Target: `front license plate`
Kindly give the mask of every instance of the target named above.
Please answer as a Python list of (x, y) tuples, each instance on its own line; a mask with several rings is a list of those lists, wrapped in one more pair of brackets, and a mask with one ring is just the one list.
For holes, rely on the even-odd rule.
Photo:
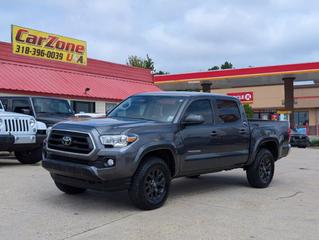
[(36, 139), (35, 135), (27, 135), (23, 136), (15, 136), (15, 140), (14, 144), (31, 144), (36, 142)]

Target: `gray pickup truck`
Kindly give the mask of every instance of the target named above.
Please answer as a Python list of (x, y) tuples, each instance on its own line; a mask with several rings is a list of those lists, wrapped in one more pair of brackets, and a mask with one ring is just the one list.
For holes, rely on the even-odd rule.
[(288, 122), (275, 121), (247, 120), (243, 107), (238, 99), (228, 96), (204, 93), (186, 92), (156, 92), (140, 94), (129, 97), (112, 110), (106, 118), (81, 121), (72, 121), (60, 123), (54, 126), (50, 132), (45, 144), (44, 151), (43, 167), (49, 171), (57, 187), (62, 191), (68, 194), (74, 194), (83, 193), (86, 189), (105, 190), (121, 190), (128, 189), (129, 195), (133, 203), (141, 209), (154, 209), (163, 205), (168, 195), (171, 179), (179, 177), (197, 177), (201, 174), (209, 173), (239, 168), (246, 170), (248, 182), (252, 187), (265, 188), (272, 182), (276, 161), (281, 158), (287, 156), (290, 148), (289, 141)]

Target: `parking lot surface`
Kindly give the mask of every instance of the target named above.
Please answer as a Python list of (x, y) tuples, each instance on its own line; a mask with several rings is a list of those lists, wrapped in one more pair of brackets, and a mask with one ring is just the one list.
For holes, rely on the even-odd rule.
[(266, 189), (255, 189), (248, 186), (245, 173), (242, 169), (205, 175), (197, 179), (180, 178), (173, 181), (171, 191), (167, 202), (162, 208), (152, 211), (141, 211), (133, 207), (129, 200), (126, 192), (105, 193), (89, 191), (81, 195), (71, 196), (61, 193), (54, 185), (48, 173), (39, 165), (22, 165), (14, 159), (0, 158), (0, 239), (21, 239), (25, 240), (46, 239), (153, 239), (281, 239), (319, 239), (319, 149), (292, 149), (289, 156), (277, 162), (274, 179), (270, 187)]

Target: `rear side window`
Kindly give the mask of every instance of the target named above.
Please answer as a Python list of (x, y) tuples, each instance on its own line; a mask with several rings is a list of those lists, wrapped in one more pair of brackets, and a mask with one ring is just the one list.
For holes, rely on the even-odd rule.
[(231, 100), (223, 100), (219, 99), (221, 100), (216, 100), (217, 110), (218, 111), (217, 114), (219, 121), (225, 123), (235, 122), (239, 120), (240, 118), (240, 112), (238, 106), (236, 102)]
[(212, 124), (213, 122), (212, 116), (213, 116), (212, 108), (210, 102), (210, 100), (196, 100), (189, 105), (185, 113), (185, 117), (190, 114), (202, 115), (203, 116), (205, 121), (204, 123), (207, 124)]

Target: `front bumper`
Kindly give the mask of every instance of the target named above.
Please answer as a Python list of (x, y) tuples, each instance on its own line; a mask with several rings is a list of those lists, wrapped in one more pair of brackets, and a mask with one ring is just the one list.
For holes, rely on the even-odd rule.
[[(132, 146), (120, 148), (106, 148), (99, 140), (99, 133), (94, 129), (88, 129), (74, 130), (55, 129), (53, 128), (50, 134), (55, 130), (57, 130), (60, 135), (63, 130), (67, 136), (78, 137), (73, 133), (88, 134), (92, 143), (93, 147), (92, 151), (88, 153), (72, 152), (74, 149), (72, 145), (69, 150), (64, 150), (53, 145), (45, 144), (43, 155), (42, 166), (49, 171), (54, 181), (77, 187), (104, 190), (114, 190), (127, 189), (129, 186), (137, 165), (135, 160), (138, 150)], [(112, 166), (108, 166), (106, 162), (110, 159), (114, 160), (115, 164)]]
[(32, 150), (37, 148), (42, 147), (43, 142), (46, 137), (46, 135), (40, 134), (36, 134), (36, 138), (34, 143), (26, 143), (16, 144), (15, 137), (12, 135), (0, 135), (0, 151), (10, 151), (8, 152), (15, 151), (25, 151)]
[(50, 159), (43, 159), (42, 166), (49, 171), (54, 181), (68, 185), (81, 188), (98, 190), (107, 191), (115, 191), (128, 189), (131, 183), (131, 177), (110, 179), (106, 180), (101, 176), (109, 175), (113, 175), (111, 172), (115, 170), (111, 168), (98, 168), (94, 166), (83, 165), (78, 163), (64, 162), (59, 161)]
[(293, 140), (292, 138), (290, 142), (291, 146), (302, 147), (306, 147), (310, 145), (310, 143), (309, 139), (305, 138), (294, 138)]

